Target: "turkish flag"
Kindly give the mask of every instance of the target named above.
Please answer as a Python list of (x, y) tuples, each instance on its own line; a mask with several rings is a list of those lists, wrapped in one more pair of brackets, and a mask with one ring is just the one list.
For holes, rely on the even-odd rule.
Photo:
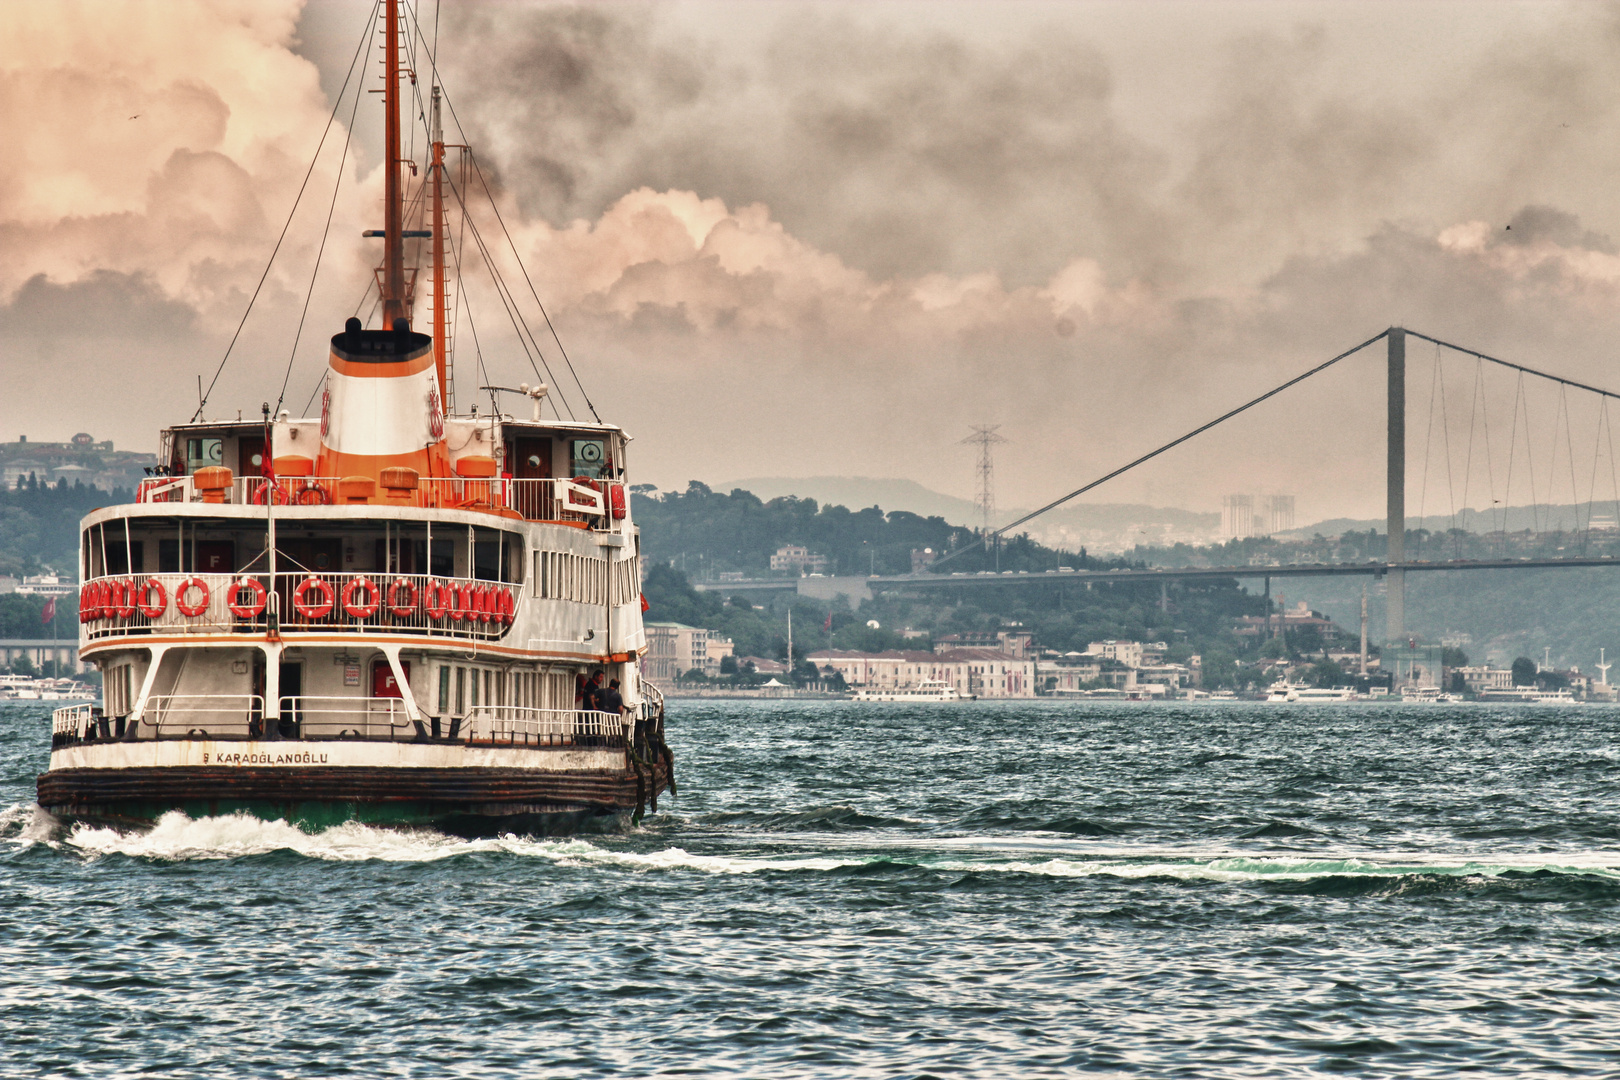
[(49, 624), (54, 620), (56, 609), (56, 597), (49, 597), (42, 611), (42, 624)]
[(832, 627), (832, 614), (830, 611), (824, 623), (824, 631), (830, 631)]

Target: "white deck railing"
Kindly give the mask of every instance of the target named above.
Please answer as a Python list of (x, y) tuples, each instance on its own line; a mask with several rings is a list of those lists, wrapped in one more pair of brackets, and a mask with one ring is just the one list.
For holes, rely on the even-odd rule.
[[(626, 514), (626, 493), (623, 481), (574, 479), (521, 479), (494, 477), (486, 479), (458, 478), (420, 478), (416, 489), (400, 492), (397, 499), (379, 485), (367, 504), (516, 512), (525, 520), (572, 522), (600, 529), (612, 529)], [(342, 505), (345, 501), (337, 477), (284, 477), (273, 480), (252, 476), (233, 477), (230, 486), (218, 492), (216, 500), (197, 488), (192, 476), (146, 478), (137, 486), (136, 503), (202, 503), (214, 501), (229, 505), (262, 505), (272, 497), (278, 506), (311, 506)]]
[(294, 720), (301, 739), (392, 739), (401, 733), (414, 732), (406, 703), (398, 698), (315, 696), (284, 696), (279, 699), (279, 718)]
[(256, 721), (262, 724), (264, 698), (260, 695), (244, 694), (240, 695), (154, 695), (148, 698), (141, 720), (141, 725), (159, 737), (203, 733), (210, 737), (249, 735)]

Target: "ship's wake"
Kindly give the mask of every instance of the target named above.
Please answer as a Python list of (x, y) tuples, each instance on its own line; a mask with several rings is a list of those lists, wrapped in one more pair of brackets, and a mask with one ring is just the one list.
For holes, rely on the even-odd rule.
[(64, 829), (35, 806), (18, 805), (0, 812), (0, 840), (15, 847), (42, 843), (87, 860), (116, 856), (160, 862), (230, 860), (283, 852), (328, 862), (426, 863), (480, 854), (535, 859), (554, 866), (638, 873), (725, 875), (796, 874), (876, 874), (1021, 875), (1042, 878), (1164, 879), (1240, 884), (1270, 884), (1284, 891), (1346, 895), (1448, 891), (1496, 882), (1526, 883), (1553, 878), (1582, 881), (1603, 891), (1620, 890), (1620, 857), (1613, 852), (1469, 855), (1407, 852), (1354, 852), (1319, 855), (1255, 854), (1232, 850), (1134, 848), (1116, 845), (1085, 851), (1083, 841), (1025, 847), (1015, 838), (852, 844), (831, 836), (782, 848), (777, 837), (761, 836), (759, 846), (729, 841), (724, 851), (702, 852), (671, 845), (649, 847), (660, 839), (652, 833), (609, 839), (537, 839), (511, 835), (484, 839), (463, 839), (428, 830), (400, 830), (348, 823), (317, 831), (240, 814), (193, 819), (177, 811), (167, 814), (150, 830), (130, 831), (80, 824)]

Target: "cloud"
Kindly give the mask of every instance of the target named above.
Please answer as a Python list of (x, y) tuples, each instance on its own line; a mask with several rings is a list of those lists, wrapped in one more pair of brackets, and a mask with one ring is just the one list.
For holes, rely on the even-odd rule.
[[(459, 5), (446, 9), (439, 50), (451, 94), (530, 275), (601, 410), (638, 433), (636, 468), (653, 481), (798, 472), (911, 476), (943, 490), (964, 490), (970, 464), (954, 444), (969, 422), (1005, 422), (1003, 503), (1032, 502), (1088, 479), (1395, 322), (1604, 382), (1619, 276), (1609, 178), (1620, 165), (1619, 59), (1611, 12), (1578, 9), (1510, 42), (1486, 40), (1445, 71), (1405, 83), (1394, 60), (1370, 65), (1329, 26), (1277, 26), (1200, 45), (1225, 57), (1160, 143), (1138, 133), (1128, 71), (1068, 8), (1052, 24), (991, 36), (783, 6), (749, 46), (657, 6)], [(0, 162), (0, 313), (21, 367), (74, 352), (75, 378), (103, 369), (141, 376), (108, 424), (179, 415), (236, 330), (332, 105), (296, 37), (316, 24), (292, 0), (168, 6), (160, 20), (139, 4), (0, 7), (0, 114), (21, 150)], [(1327, 491), (1323, 515), (1377, 505), (1377, 381), (1348, 366), (1104, 495), (1212, 506), (1227, 487)], [(354, 309), (377, 252), (356, 234), (373, 225), (380, 175), (352, 163), (339, 174), (331, 141), (214, 398), (226, 410), (278, 395), (328, 202), (336, 194), (333, 232), (291, 378), (294, 409), (319, 373), (326, 334)], [(525, 355), (489, 286), (471, 279), (457, 306), (463, 385), (528, 377)], [(541, 325), (495, 220), (480, 209), (479, 226), (532, 324)], [(546, 347), (556, 389), (583, 409), (570, 376)], [(0, 424), (37, 423), (32, 405), (0, 404)], [(1154, 79), (1184, 78), (1167, 60)]]

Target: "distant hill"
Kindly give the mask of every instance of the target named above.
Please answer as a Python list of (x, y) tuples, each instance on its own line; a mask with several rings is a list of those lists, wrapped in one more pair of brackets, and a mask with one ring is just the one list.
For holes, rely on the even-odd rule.
[[(1078, 503), (1058, 508), (1030, 523), (1026, 530), (1041, 544), (1072, 550), (1082, 546), (1100, 553), (1126, 550), (1138, 543), (1205, 543), (1218, 539), (1220, 514), (1134, 504)], [(857, 509), (878, 505), (885, 511), (904, 510), (926, 516), (938, 516), (953, 524), (977, 526), (979, 509), (972, 501), (943, 494), (906, 479), (822, 476), (802, 478), (769, 477), (740, 479), (712, 485), (721, 492), (741, 487), (766, 500), (790, 495)], [(1008, 507), (999, 512), (1000, 523), (1015, 519), (1032, 508)]]
[[(1585, 504), (1516, 506), (1485, 511), (1466, 510), (1454, 521), (1450, 514), (1427, 514), (1420, 518), (1408, 515), (1407, 528), (1443, 532), (1457, 526), (1469, 532), (1486, 533), (1504, 529), (1509, 532), (1529, 530), (1541, 532), (1582, 529), (1586, 527), (1589, 514), (1597, 527), (1613, 529), (1616, 525), (1617, 505), (1612, 499)], [(1278, 534), (1282, 538), (1309, 539), (1312, 535), (1335, 536), (1351, 531), (1362, 532), (1372, 529), (1384, 534), (1387, 525), (1383, 518), (1367, 519), (1334, 518), (1328, 519)]]

